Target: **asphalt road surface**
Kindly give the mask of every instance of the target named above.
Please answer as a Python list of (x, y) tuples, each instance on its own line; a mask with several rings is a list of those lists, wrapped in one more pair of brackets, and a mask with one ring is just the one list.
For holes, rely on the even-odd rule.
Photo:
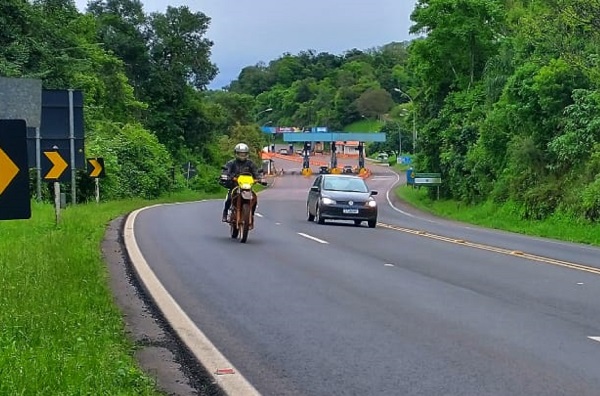
[(199, 330), (207, 343), (197, 342), (199, 356), (215, 348), (223, 359), (206, 370), (232, 369), (218, 378), (241, 378), (247, 388), (229, 387), (229, 394), (300, 395), (600, 395), (600, 292), (600, 249), (483, 229), (425, 216), (399, 203), (387, 192), (399, 177), (387, 168), (373, 167), (374, 175), (367, 181), (371, 189), (378, 189), (379, 223), (375, 230), (342, 222), (319, 225), (306, 221), (306, 195), (314, 177), (284, 176), (259, 195), (258, 217), (245, 245), (230, 238), (227, 226), (220, 222), (221, 200), (153, 207), (139, 212), (131, 228), (144, 261), (190, 322), (173, 325), (183, 333)]

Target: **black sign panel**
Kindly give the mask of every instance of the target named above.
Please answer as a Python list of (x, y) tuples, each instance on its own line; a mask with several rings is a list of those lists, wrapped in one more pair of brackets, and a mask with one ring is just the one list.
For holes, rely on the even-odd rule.
[[(70, 137), (70, 123), (69, 94), (69, 90), (42, 90), (42, 109), (41, 116), (40, 137), (50, 139), (66, 139)], [(83, 116), (83, 95), (81, 91), (73, 90), (73, 97), (74, 125), (74, 138), (84, 139)]]
[(27, 156), (26, 133), (26, 124), (25, 120), (0, 120), (0, 220), (17, 219), (29, 219), (31, 216), (31, 205), (30, 201)]
[[(64, 158), (71, 167), (70, 144), (70, 113), (69, 90), (41, 90), (41, 122), (39, 131), (41, 150), (40, 154), (43, 162), (45, 160), (43, 152), (50, 150), (54, 147), (59, 147)], [(72, 89), (73, 117), (73, 128), (75, 152), (75, 169), (86, 169), (86, 160), (84, 154), (84, 132), (83, 99), (82, 91)], [(28, 167), (36, 169), (36, 130), (30, 124), (27, 130)]]

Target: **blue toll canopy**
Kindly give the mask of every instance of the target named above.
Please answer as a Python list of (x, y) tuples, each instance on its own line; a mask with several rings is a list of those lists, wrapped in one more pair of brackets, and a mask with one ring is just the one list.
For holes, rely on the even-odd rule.
[(283, 133), (283, 140), (286, 142), (303, 142), (307, 141), (320, 142), (354, 141), (365, 142), (386, 142), (386, 133), (369, 133), (367, 132), (363, 133), (341, 132), (308, 132), (304, 133), (300, 132), (291, 132), (289, 133)]

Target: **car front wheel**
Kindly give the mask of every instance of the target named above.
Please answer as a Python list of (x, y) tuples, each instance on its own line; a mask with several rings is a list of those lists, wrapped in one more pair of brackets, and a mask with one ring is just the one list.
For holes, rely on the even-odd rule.
[(377, 221), (375, 220), (369, 220), (368, 223), (368, 227), (371, 228), (375, 228), (376, 226)]
[(314, 221), (315, 217), (315, 216), (310, 213), (309, 205), (307, 203), (307, 220), (310, 222)]
[(318, 224), (324, 224), (324, 219), (321, 217), (320, 208), (317, 204), (316, 208), (316, 212), (315, 219)]

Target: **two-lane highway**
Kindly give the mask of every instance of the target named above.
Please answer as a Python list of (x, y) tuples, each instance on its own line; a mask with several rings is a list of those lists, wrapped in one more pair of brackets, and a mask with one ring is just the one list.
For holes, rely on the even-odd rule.
[[(375, 230), (344, 223), (319, 225), (306, 221), (306, 194), (314, 177), (288, 176), (277, 178), (274, 187), (260, 194), (257, 221), (246, 245), (229, 238), (227, 227), (219, 221), (223, 202), (213, 201), (154, 207), (138, 213), (130, 230), (148, 266), (175, 301), (236, 372), (228, 376), (244, 378), (258, 393), (269, 395), (599, 395), (600, 383), (600, 344), (595, 337), (600, 337), (600, 278), (597, 273), (523, 257), (519, 251), (593, 267), (600, 262), (600, 250), (470, 227), (450, 222), (404, 214), (389, 205), (386, 193), (397, 177), (381, 167), (368, 182), (371, 188), (379, 190), (380, 224)], [(199, 354), (208, 354), (209, 345), (198, 343)], [(189, 324), (180, 324), (173, 327), (190, 334)], [(212, 372), (223, 367), (207, 367)]]

